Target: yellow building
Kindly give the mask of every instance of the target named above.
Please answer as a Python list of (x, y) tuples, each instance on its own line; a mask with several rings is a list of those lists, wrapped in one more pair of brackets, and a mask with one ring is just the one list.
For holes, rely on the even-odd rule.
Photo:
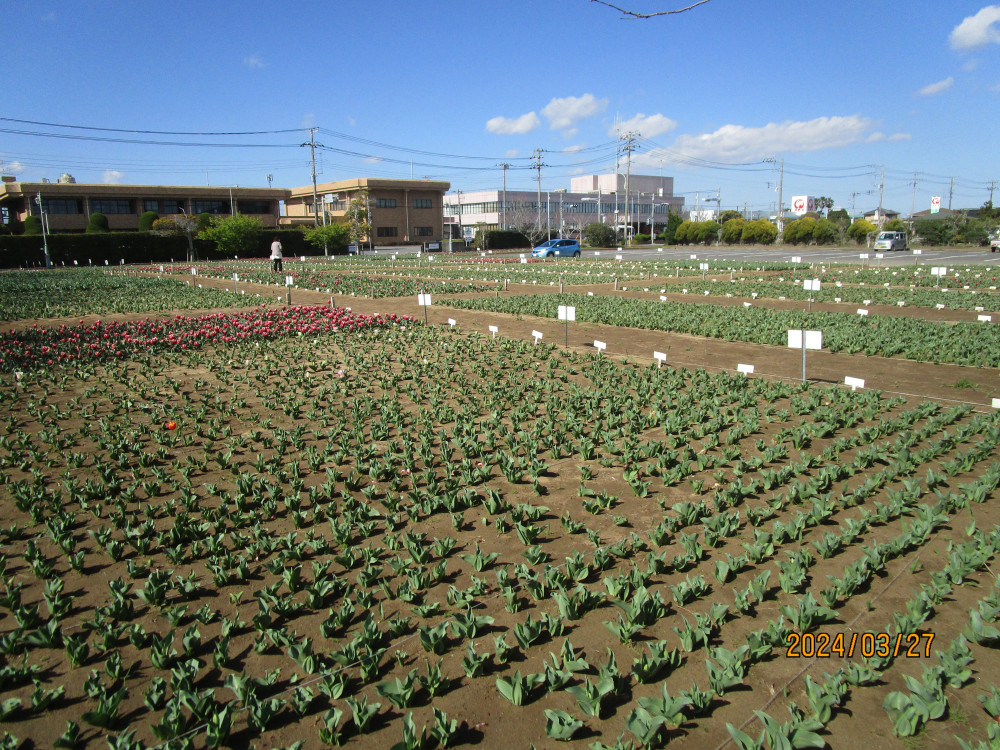
[(443, 195), (451, 187), (448, 181), (378, 178), (358, 178), (318, 184), (315, 193), (318, 200), (315, 204), (313, 185), (291, 189), (285, 201), (285, 215), (280, 218), (281, 226), (301, 226), (345, 221), (347, 210), (352, 201), (362, 196), (367, 196), (370, 223), (373, 229), (372, 242), (376, 245), (391, 245), (414, 244), (440, 241), (443, 236)]
[(84, 232), (92, 213), (102, 213), (107, 217), (109, 229), (116, 231), (137, 231), (140, 216), (147, 211), (153, 211), (162, 217), (186, 213), (190, 215), (205, 213), (216, 215), (244, 214), (259, 217), (266, 227), (277, 227), (280, 215), (280, 205), (290, 193), (287, 189), (271, 188), (86, 184), (69, 181), (29, 183), (5, 176), (0, 183), (0, 218), (4, 223), (23, 222), (29, 215), (40, 216), (39, 196), (44, 210), (48, 231), (54, 233)]

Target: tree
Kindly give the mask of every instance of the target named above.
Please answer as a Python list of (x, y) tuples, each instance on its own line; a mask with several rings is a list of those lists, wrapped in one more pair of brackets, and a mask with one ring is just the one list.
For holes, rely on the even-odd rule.
[(154, 211), (146, 211), (139, 216), (138, 229), (141, 232), (146, 232), (150, 231), (155, 221), (159, 218), (157, 213)]
[(361, 191), (351, 200), (345, 213), (345, 217), (349, 228), (349, 236), (352, 243), (360, 247), (366, 241), (371, 239), (372, 228), (370, 222), (370, 199), (367, 191)]
[(214, 216), (211, 213), (203, 212), (197, 215), (196, 219), (198, 231), (202, 231), (211, 227)]
[(992, 220), (1000, 218), (1000, 208), (994, 208), (993, 200), (987, 200), (980, 209), (979, 214), (979, 218), (986, 220)]
[(817, 222), (815, 218), (804, 216), (786, 224), (782, 236), (784, 242), (792, 245), (803, 244), (809, 244), (813, 239), (813, 232)]
[(90, 216), (85, 232), (88, 233), (106, 233), (110, 231), (109, 227), (108, 220), (105, 214), (98, 212), (93, 212)]
[(595, 222), (586, 225), (584, 229), (584, 238), (585, 244), (589, 247), (605, 248), (615, 246), (617, 240), (616, 235), (613, 229), (602, 223)]
[(199, 222), (197, 218), (184, 215), (168, 217), (156, 220), (151, 227), (151, 232), (161, 236), (185, 236), (188, 243), (188, 262), (194, 262), (198, 260), (197, 254), (194, 244), (194, 239), (199, 231)]
[(25, 217), (23, 225), (23, 235), (41, 235), (43, 230), (42, 222), (40, 217), (32, 215)]
[(677, 213), (671, 212), (668, 216), (667, 224), (661, 236), (664, 243), (670, 245), (678, 244), (675, 234), (678, 228), (683, 222), (682, 217)]
[(257, 217), (247, 216), (240, 214), (226, 217), (214, 217), (211, 226), (207, 229), (201, 231), (200, 236), (215, 243), (217, 249), (226, 255), (245, 256), (253, 254), (257, 249), (263, 228), (262, 221)]
[(778, 232), (777, 227), (770, 221), (762, 218), (745, 223), (741, 240), (743, 244), (772, 244), (776, 239)]
[(904, 222), (900, 218), (896, 218), (886, 222), (882, 229), (886, 231), (907, 231), (907, 228)]
[(876, 231), (875, 225), (863, 218), (859, 218), (854, 221), (847, 231), (847, 235), (858, 244), (866, 241), (868, 235)]
[(730, 244), (737, 244), (741, 242), (745, 221), (741, 216), (737, 216), (726, 221), (722, 226), (721, 241)]
[(697, 222), (694, 232), (694, 241), (698, 243), (711, 244), (717, 241), (721, 226), (714, 220)]
[(742, 214), (738, 211), (734, 210), (726, 210), (721, 212), (718, 219), (718, 223), (724, 226), (727, 221), (738, 218), (742, 219), (743, 218)]
[(827, 216), (829, 220), (834, 222), (846, 229), (850, 224), (850, 218), (846, 209), (839, 209), (834, 211), (830, 211)]
[(304, 232), (306, 242), (323, 251), (325, 255), (342, 253), (346, 253), (347, 247), (351, 239), (351, 231), (349, 225), (344, 223), (333, 223), (325, 226), (307, 227)]
[(815, 198), (814, 202), (815, 208), (817, 212), (824, 212), (824, 215), (829, 218), (828, 212), (834, 207), (834, 201), (831, 197), (822, 196)]

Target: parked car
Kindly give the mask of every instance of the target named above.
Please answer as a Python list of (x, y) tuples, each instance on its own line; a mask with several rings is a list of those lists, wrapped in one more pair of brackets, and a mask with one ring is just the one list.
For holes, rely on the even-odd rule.
[(1000, 229), (998, 229), (993, 231), (990, 237), (990, 248), (991, 252), (996, 252), (1000, 251)]
[(874, 247), (875, 251), (884, 250), (888, 250), (892, 251), (897, 250), (905, 251), (908, 249), (907, 244), (907, 234), (903, 231), (883, 231), (878, 234)]
[(551, 239), (534, 248), (531, 253), (531, 256), (536, 258), (560, 256), (567, 257), (580, 257), (581, 253), (579, 241), (570, 239)]

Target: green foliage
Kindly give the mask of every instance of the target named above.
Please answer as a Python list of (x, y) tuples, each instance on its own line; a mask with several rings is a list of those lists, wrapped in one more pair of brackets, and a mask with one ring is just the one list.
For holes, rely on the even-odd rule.
[(603, 248), (616, 246), (617, 242), (617, 238), (614, 230), (610, 227), (602, 223), (595, 223), (587, 224), (584, 230), (584, 241), (586, 246)]
[(840, 228), (837, 223), (828, 219), (818, 219), (813, 229), (813, 240), (817, 245), (831, 244), (837, 242), (840, 236)]
[(37, 216), (33, 215), (26, 217), (23, 223), (23, 234), (31, 236), (40, 235), (42, 234), (43, 228), (41, 218)]
[(734, 210), (726, 210), (721, 212), (718, 218), (718, 223), (723, 226), (729, 221), (733, 219), (744, 219), (743, 215), (738, 211)]
[(675, 241), (679, 244), (692, 244), (713, 243), (717, 238), (720, 227), (718, 223), (714, 221), (695, 222), (688, 220), (681, 223), (677, 228), (674, 234)]
[(138, 231), (143, 232), (147, 232), (151, 230), (154, 223), (159, 219), (158, 214), (154, 211), (146, 211), (140, 215), (138, 226)]
[[(721, 241), (727, 244), (739, 244), (742, 240), (743, 231), (746, 222), (741, 216), (737, 216), (729, 219), (723, 223), (722, 228)], [(732, 212), (723, 212), (727, 214)]]
[(215, 217), (214, 215), (206, 212), (203, 212), (197, 215), (196, 219), (199, 232), (210, 228)]
[(107, 216), (99, 212), (95, 212), (90, 215), (87, 227), (85, 231), (88, 233), (106, 233), (110, 231)]
[(306, 242), (319, 250), (335, 255), (345, 254), (350, 243), (350, 227), (343, 223), (334, 223), (323, 226), (318, 226), (306, 228), (303, 233)]
[(888, 220), (882, 228), (885, 231), (907, 231), (907, 226), (900, 218)]
[(757, 219), (745, 223), (741, 239), (741, 244), (760, 244), (765, 245), (772, 244), (777, 237), (777, 227), (772, 223), (766, 219)]
[(792, 221), (785, 224), (783, 235), (783, 241), (788, 244), (809, 244), (813, 237), (813, 230), (816, 224), (816, 219), (807, 217), (803, 217)]
[(489, 230), (485, 232), (478, 232), (475, 240), (475, 244), (484, 250), (491, 249), (496, 250), (526, 248), (532, 246), (527, 237), (521, 232), (513, 230)]
[(200, 237), (214, 242), (218, 250), (226, 255), (246, 256), (252, 254), (256, 250), (263, 228), (262, 221), (257, 217), (238, 214), (233, 216), (223, 217), (213, 217), (211, 226), (207, 229), (201, 231)]
[(829, 211), (827, 215), (827, 219), (837, 224), (845, 229), (850, 225), (850, 218), (846, 209), (839, 209), (834, 211)]
[(864, 243), (869, 234), (876, 231), (875, 225), (863, 218), (859, 218), (854, 221), (847, 231), (847, 236), (853, 240), (858, 244)]
[(370, 199), (367, 191), (362, 191), (351, 200), (345, 212), (345, 217), (350, 230), (351, 243), (360, 245), (371, 237), (372, 229), (370, 217)]
[(663, 242), (669, 245), (680, 244), (675, 235), (677, 230), (683, 222), (683, 218), (679, 214), (671, 212), (668, 216), (667, 224), (664, 230), (661, 234), (661, 238)]

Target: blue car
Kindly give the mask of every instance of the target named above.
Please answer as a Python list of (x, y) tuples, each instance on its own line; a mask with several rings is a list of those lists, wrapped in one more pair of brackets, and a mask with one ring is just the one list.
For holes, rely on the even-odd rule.
[(535, 258), (540, 258), (560, 256), (567, 257), (580, 257), (581, 251), (578, 241), (570, 239), (551, 239), (539, 245), (532, 250), (531, 256)]

